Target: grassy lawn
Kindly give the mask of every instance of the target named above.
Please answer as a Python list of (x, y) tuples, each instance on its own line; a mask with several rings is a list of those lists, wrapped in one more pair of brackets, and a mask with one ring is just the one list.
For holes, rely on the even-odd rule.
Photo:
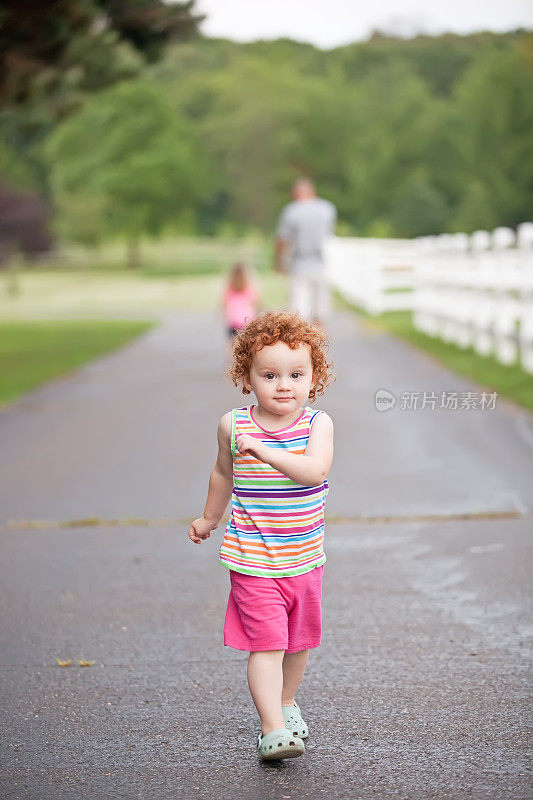
[[(267, 271), (272, 261), (273, 244), (271, 239), (258, 236), (235, 238), (225, 236), (213, 237), (181, 237), (174, 238), (144, 239), (139, 246), (139, 264), (134, 273), (152, 276), (218, 274), (228, 270), (235, 261), (243, 261), (258, 271)], [(123, 272), (127, 269), (126, 260), (126, 246), (124, 242), (107, 242), (98, 247), (86, 247), (72, 243), (60, 243), (57, 250), (40, 259), (40, 268), (78, 271)]]
[(110, 321), (49, 321), (45, 322), (0, 322), (0, 404), (8, 403), (24, 392), (50, 379), (61, 375), (102, 354), (119, 347), (151, 326), (152, 322)]
[[(0, 321), (13, 320), (58, 319), (129, 319), (157, 319), (162, 312), (170, 310), (211, 310), (216, 314), (219, 306), (224, 280), (223, 274), (202, 274), (195, 276), (148, 276), (142, 273), (120, 272), (40, 270), (25, 270), (18, 275), (19, 294), (11, 297), (6, 290), (7, 280), (0, 280)], [(269, 272), (257, 274), (263, 298), (263, 305), (274, 308), (283, 306), (286, 301), (287, 291), (285, 277)]]
[(471, 347), (462, 349), (433, 337), (428, 336), (413, 327), (410, 311), (400, 311), (386, 312), (378, 316), (371, 316), (362, 309), (347, 301), (335, 291), (335, 299), (340, 306), (354, 310), (369, 322), (392, 334), (408, 341), (438, 359), (442, 364), (460, 374), (478, 383), (488, 391), (497, 393), (528, 409), (533, 410), (533, 377), (518, 366), (507, 366), (502, 364), (494, 357), (481, 357)]

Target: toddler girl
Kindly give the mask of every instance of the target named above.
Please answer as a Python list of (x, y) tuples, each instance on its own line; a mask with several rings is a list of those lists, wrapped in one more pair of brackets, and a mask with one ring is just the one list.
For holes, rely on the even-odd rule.
[(257, 746), (260, 761), (302, 756), (308, 728), (294, 699), (306, 667), (310, 649), (320, 646), (322, 577), (324, 561), (324, 505), (329, 488), (327, 478), (333, 459), (333, 422), (325, 412), (303, 404), (322, 393), (331, 376), (325, 350), (329, 346), (325, 332), (318, 326), (291, 312), (265, 312), (236, 334), (233, 344), (233, 364), (228, 372), (236, 386), (241, 382), (243, 395), (254, 391), (257, 403), (231, 410), (221, 418), (218, 427), (218, 456), (209, 480), (209, 491), (203, 515), (191, 524), (188, 537), (197, 544), (206, 539), (219, 524), (231, 497), (232, 511), (219, 552), (219, 563), (229, 569), (230, 589), (224, 627), (224, 645), (249, 652), (247, 671), (248, 685), (262, 724)]
[(251, 280), (246, 264), (239, 262), (234, 264), (228, 276), (228, 280), (223, 292), (223, 302), (227, 334), (230, 339), (249, 321), (256, 317), (256, 305), (259, 298), (259, 291), (257, 285)]

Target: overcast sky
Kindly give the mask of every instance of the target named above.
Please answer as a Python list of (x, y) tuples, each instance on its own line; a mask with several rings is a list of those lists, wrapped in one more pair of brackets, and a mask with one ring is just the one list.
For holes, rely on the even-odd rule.
[(419, 32), (434, 34), (450, 31), (464, 33), (481, 30), (505, 31), (520, 27), (533, 28), (533, 0), (428, 0), (327, 0), (197, 0), (195, 8), (208, 16), (201, 28), (206, 35), (230, 38), (241, 41), (285, 37), (311, 42), (319, 47), (326, 48), (368, 38), (373, 28), (379, 27), (400, 36), (412, 36)]

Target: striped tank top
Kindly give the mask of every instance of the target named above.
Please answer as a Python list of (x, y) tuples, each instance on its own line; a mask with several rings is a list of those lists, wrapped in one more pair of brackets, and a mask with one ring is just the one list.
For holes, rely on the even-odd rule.
[(300, 575), (326, 562), (323, 548), (324, 532), (324, 506), (329, 487), (327, 480), (317, 486), (306, 486), (298, 484), (271, 466), (257, 459), (251, 454), (243, 455), (236, 448), (235, 442), (238, 435), (248, 434), (273, 448), (280, 448), (296, 454), (304, 454), (314, 419), (322, 412), (307, 406), (295, 422), (279, 431), (266, 431), (257, 424), (253, 416), (253, 406), (232, 409), (231, 447), (233, 462), (232, 512), (219, 551), (219, 562), (230, 570), (263, 577), (279, 577)]

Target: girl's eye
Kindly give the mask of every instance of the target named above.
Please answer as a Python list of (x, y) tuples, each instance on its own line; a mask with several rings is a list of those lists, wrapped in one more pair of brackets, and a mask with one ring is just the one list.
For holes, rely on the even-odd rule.
[(291, 376), (295, 377), (293, 376), (298, 376), (302, 374), (298, 372), (296, 372)]
[(271, 376), (273, 376), (273, 373), (268, 373), (264, 375), (266, 376), (264, 377), (269, 378)]

